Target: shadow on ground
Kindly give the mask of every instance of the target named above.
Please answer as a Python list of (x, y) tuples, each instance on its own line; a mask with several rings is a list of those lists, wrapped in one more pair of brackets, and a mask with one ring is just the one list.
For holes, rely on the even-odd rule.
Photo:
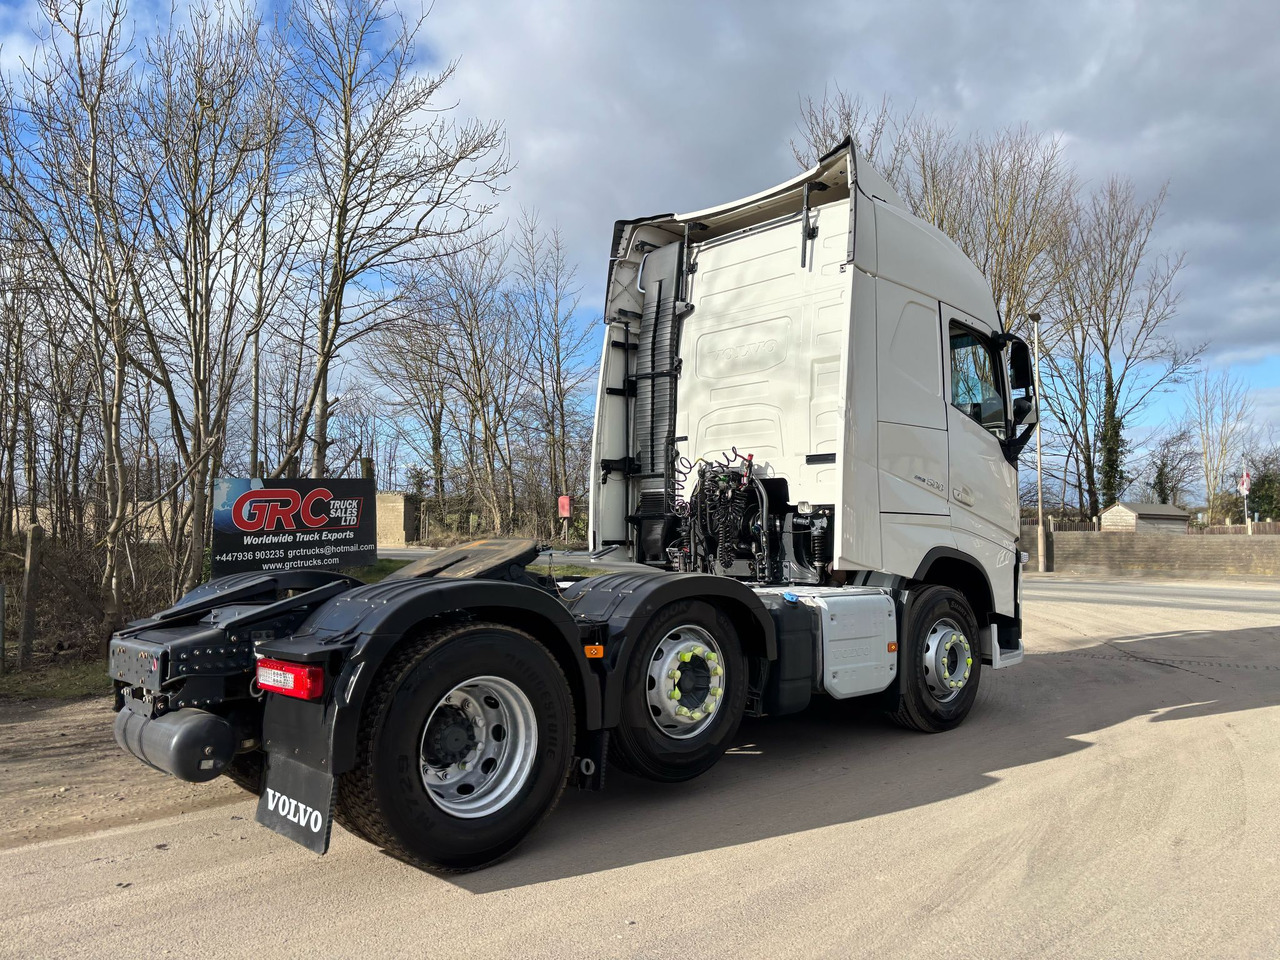
[(1015, 670), (985, 673), (976, 710), (962, 727), (944, 735), (926, 736), (897, 729), (864, 706), (822, 700), (802, 715), (744, 722), (735, 747), (711, 772), (690, 783), (665, 786), (613, 773), (604, 793), (568, 793), (559, 808), (513, 859), (481, 872), (449, 878), (467, 891), (483, 893), (727, 847), (907, 810), (977, 791), (999, 780), (1000, 770), (1049, 761), (1090, 747), (1089, 734), (1139, 717), (1161, 722), (1230, 713), (1280, 704), (1280, 628), (1217, 632), (1193, 631), (1121, 638), (1067, 652), (1031, 655)]

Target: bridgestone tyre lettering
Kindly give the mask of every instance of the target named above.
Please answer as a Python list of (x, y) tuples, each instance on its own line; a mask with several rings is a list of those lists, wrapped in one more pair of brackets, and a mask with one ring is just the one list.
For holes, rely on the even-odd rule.
[[(979, 628), (971, 608), (964, 596), (952, 588), (931, 585), (912, 588), (915, 593), (902, 637), (900, 693), (888, 714), (895, 722), (907, 728), (929, 733), (943, 732), (955, 728), (964, 720), (972, 708), (977, 696), (982, 667)], [(945, 619), (961, 627), (973, 650), (970, 672), (961, 691), (949, 702), (940, 702), (929, 690), (925, 675), (924, 658), (925, 645), (934, 626)]]
[[(400, 860), (433, 872), (460, 872), (480, 868), (507, 856), (555, 808), (570, 773), (574, 750), (575, 722), (572, 695), (564, 673), (550, 652), (529, 634), (499, 623), (467, 623), (438, 629), (399, 648), (380, 672), (378, 684), (365, 704), (358, 736), (356, 768), (340, 777), (335, 816), (337, 822)], [(476, 676), (496, 676), (515, 682), (532, 705), (537, 731), (536, 758), (521, 789), (509, 802), (488, 816), (465, 818), (449, 814), (428, 795), (420, 769), (423, 731), (434, 708), (456, 685)]]
[[(615, 730), (610, 758), (635, 775), (661, 782), (677, 782), (691, 779), (709, 770), (732, 743), (742, 719), (747, 696), (748, 664), (740, 639), (730, 619), (718, 608), (704, 601), (678, 601), (661, 609), (648, 624), (635, 645), (628, 661), (619, 727)], [(696, 736), (677, 740), (662, 733), (651, 716), (647, 690), (650, 664), (662, 640), (682, 625), (698, 627), (710, 634), (718, 645), (723, 666), (723, 698), (712, 719)]]

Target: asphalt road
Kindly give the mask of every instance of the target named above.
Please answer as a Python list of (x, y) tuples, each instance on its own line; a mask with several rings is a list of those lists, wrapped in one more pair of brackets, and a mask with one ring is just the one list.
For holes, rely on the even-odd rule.
[(983, 674), (980, 700), (965, 726), (939, 737), (905, 733), (850, 705), (830, 704), (797, 717), (747, 722), (734, 749), (711, 773), (688, 785), (660, 786), (615, 776), (603, 794), (573, 794), (512, 860), (483, 872), (446, 879), (421, 874), (338, 831), (329, 856), (320, 859), (255, 825), (249, 801), (177, 817), (18, 847), (0, 853), (0, 957), (244, 956), (403, 957), (866, 957), (1275, 958), (1280, 947), (1280, 585), (1029, 580), (1025, 593), (1029, 657), (1019, 668)]

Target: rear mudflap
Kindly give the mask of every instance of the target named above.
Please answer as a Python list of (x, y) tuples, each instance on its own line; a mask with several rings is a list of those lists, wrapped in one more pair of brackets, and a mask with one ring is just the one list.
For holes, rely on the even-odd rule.
[(258, 823), (296, 842), (318, 854), (327, 852), (331, 836), (333, 807), (336, 790), (335, 778), (331, 773), (319, 770), (283, 755), (268, 753), (263, 787), (255, 817)]

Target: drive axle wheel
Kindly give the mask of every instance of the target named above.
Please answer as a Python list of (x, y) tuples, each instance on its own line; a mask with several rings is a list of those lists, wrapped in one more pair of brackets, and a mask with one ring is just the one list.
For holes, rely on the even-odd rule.
[(940, 586), (920, 586), (912, 599), (903, 637), (900, 678), (901, 689), (892, 716), (901, 725), (926, 732), (941, 732), (958, 726), (970, 711), (976, 698), (981, 668), (981, 656), (976, 619), (965, 597), (953, 589)]
[(681, 601), (665, 607), (650, 621), (634, 646), (627, 666), (620, 723), (615, 733), (614, 754), (626, 770), (649, 779), (672, 782), (691, 779), (713, 766), (729, 745), (741, 721), (747, 695), (747, 661), (731, 621), (722, 611), (704, 601)]
[(340, 778), (336, 820), (398, 858), (432, 871), (462, 871), (484, 866), (508, 855), (557, 803), (569, 775), (573, 755), (575, 727), (571, 691), (560, 667), (550, 652), (529, 634), (499, 623), (470, 623), (443, 628), (402, 646), (380, 672), (377, 688), (371, 692), (361, 721), (356, 768)]
[(433, 710), (423, 730), (419, 767), (428, 796), (445, 812), (465, 819), (490, 815), (511, 801), (527, 782), (537, 751), (537, 723), (532, 703), (517, 684), (497, 676), (481, 676), (465, 681), (446, 694)]

